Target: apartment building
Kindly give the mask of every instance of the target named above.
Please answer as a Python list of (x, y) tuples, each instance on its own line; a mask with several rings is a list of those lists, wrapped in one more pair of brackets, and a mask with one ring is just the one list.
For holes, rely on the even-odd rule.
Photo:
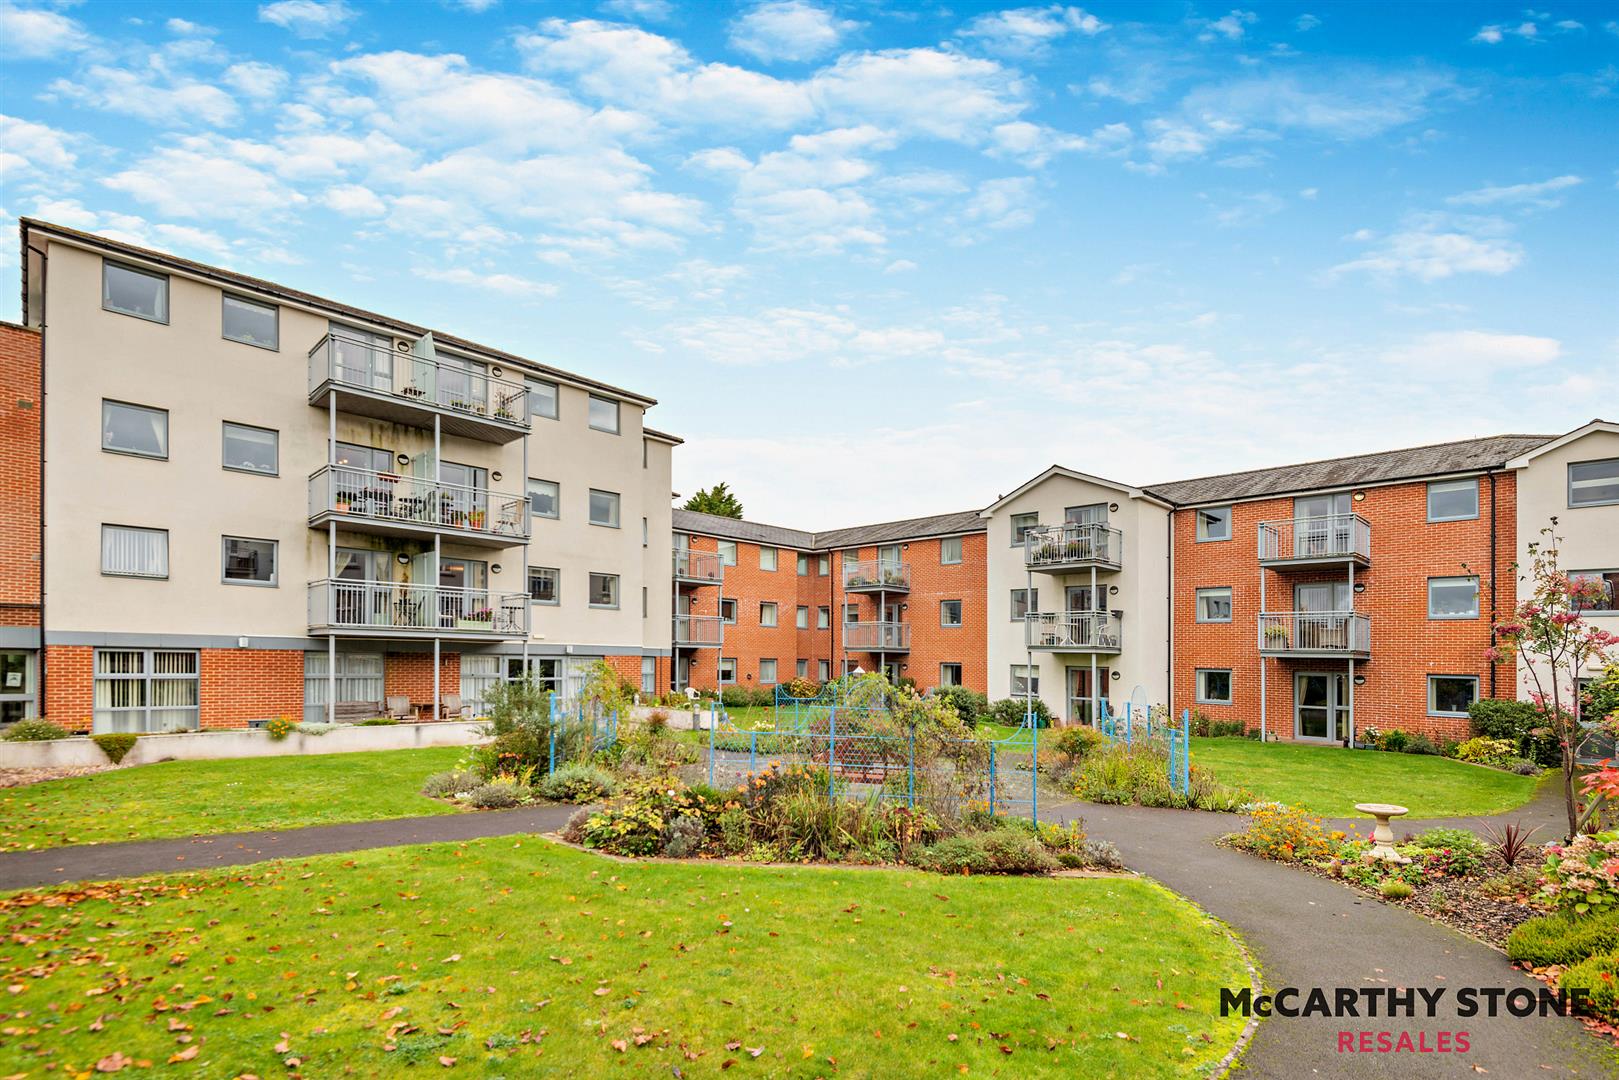
[(0, 518), (0, 724), (8, 724), (38, 714), (37, 677), (39, 638), (41, 553), (39, 519), (41, 385), (40, 380), (40, 334), (35, 330), (0, 321), (0, 490), (7, 511)]
[[(947, 684), (985, 688), (984, 528), (976, 510), (816, 533), (680, 510), (675, 512), (676, 676), (681, 686), (770, 686), (797, 676), (823, 681), (851, 670), (884, 671), (894, 678), (911, 678), (924, 689)], [(698, 583), (681, 579), (680, 567), (696, 567), (711, 559), (724, 582), (715, 588), (705, 584), (710, 571), (700, 571)]]
[[(669, 583), (671, 452), (680, 440), (645, 426), (652, 398), (404, 321), (224, 270), (41, 221), (22, 221), (24, 323), (40, 340), (43, 479), (36, 497), (43, 536), (42, 594), (21, 681), (34, 687), (33, 709), (70, 728), (146, 731), (242, 726), (282, 714), (313, 719), (374, 713), (391, 697), (433, 716), (457, 698), (474, 707), (488, 685), (526, 670), (564, 695), (577, 692), (590, 662), (602, 657), (649, 690), (669, 680), (671, 605)], [(6, 438), (27, 424), (8, 414)]]

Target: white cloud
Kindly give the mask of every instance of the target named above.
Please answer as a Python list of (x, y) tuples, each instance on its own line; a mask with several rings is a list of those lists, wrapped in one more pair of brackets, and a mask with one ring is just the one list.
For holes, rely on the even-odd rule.
[(152, 55), (141, 68), (126, 68), (94, 63), (72, 77), (54, 80), (48, 87), (51, 94), (107, 111), (133, 116), (156, 125), (189, 125), (197, 123), (220, 126), (233, 123), (240, 115), (236, 100), (218, 86), (172, 70), (161, 56)]
[(1015, 160), (1031, 168), (1041, 168), (1056, 154), (1090, 149), (1092, 144), (1083, 137), (1058, 131), (1041, 124), (1018, 120), (996, 126), (991, 132), (989, 153), (993, 156)]
[(231, 65), (220, 76), (222, 81), (246, 97), (256, 102), (266, 102), (279, 96), (288, 84), (287, 72), (270, 64), (257, 61), (246, 61)]
[(1258, 15), (1252, 11), (1232, 10), (1226, 15), (1216, 20), (1201, 22), (1204, 28), (1198, 37), (1198, 41), (1207, 42), (1223, 39), (1227, 41), (1239, 41), (1244, 37), (1248, 26), (1258, 23)]
[(300, 37), (307, 38), (323, 37), (341, 29), (358, 14), (342, 0), (332, 0), (324, 3), (317, 0), (278, 0), (257, 9), (260, 20), (278, 25)]
[(0, 182), (11, 184), (28, 183), (60, 191), (75, 166), (78, 158), (72, 147), (75, 137), (45, 125), (0, 114)]
[(178, 218), (229, 218), (251, 228), (266, 228), (290, 210), (308, 201), (304, 195), (282, 184), (268, 168), (242, 158), (256, 149), (252, 144), (230, 142), (204, 137), (185, 137), (175, 145), (152, 151), (129, 168), (102, 179), (103, 186), (126, 194), (165, 215)]
[(230, 242), (216, 233), (192, 226), (153, 222), (139, 216), (114, 212), (89, 210), (75, 199), (40, 200), (34, 207), (34, 215), (63, 225), (97, 233), (122, 242), (216, 261), (251, 258), (252, 254), (248, 247)]
[(1407, 223), (1408, 227), (1380, 239), (1362, 232), (1354, 239), (1375, 242), (1366, 254), (1331, 268), (1329, 277), (1361, 271), (1377, 277), (1407, 276), (1430, 282), (1468, 273), (1501, 275), (1519, 266), (1524, 256), (1520, 246), (1503, 235), (1506, 226), (1497, 219), (1486, 218), (1455, 221), (1440, 215), (1418, 216)]
[(858, 23), (841, 19), (828, 9), (800, 0), (772, 0), (754, 7), (733, 21), (730, 28), (729, 40), (732, 47), (765, 62), (814, 60), (835, 50), (844, 36), (859, 27)]
[(609, 0), (603, 6), (603, 10), (629, 18), (635, 18), (655, 22), (665, 22), (673, 16), (673, 6), (665, 0)]
[[(1030, 177), (988, 179), (980, 183), (959, 214), (960, 221), (970, 228), (1001, 230), (1023, 227), (1032, 223), (1038, 203), (1034, 179)], [(970, 234), (964, 234), (963, 239), (971, 239)]]
[(884, 274), (895, 274), (913, 271), (918, 268), (918, 264), (913, 261), (906, 259), (898, 259), (889, 263), (883, 270)]
[(1093, 37), (1108, 28), (1101, 20), (1080, 8), (1053, 4), (1047, 7), (1034, 7), (1005, 10), (979, 16), (968, 23), (961, 33), (961, 37), (973, 40), (994, 51), (1015, 56), (1044, 56), (1055, 41), (1074, 33)]
[(1574, 175), (1563, 175), (1543, 181), (1504, 186), (1489, 186), (1449, 197), (1446, 201), (1451, 204), (1484, 206), (1506, 204), (1517, 204), (1549, 209), (1561, 205), (1561, 193), (1582, 183), (1582, 178)]
[(19, 8), (9, 4), (0, 4), (0, 48), (6, 56), (16, 59), (54, 59), (88, 48), (92, 42), (90, 36), (78, 22), (57, 12), (39, 8)]
[(657, 335), (679, 348), (719, 364), (734, 366), (794, 364), (821, 364), (833, 367), (846, 367), (926, 356), (945, 343), (942, 331), (921, 327), (865, 325), (843, 313), (816, 308), (785, 307), (768, 308), (754, 315), (715, 315), (683, 319), (662, 328)]
[(1229, 203), (1211, 208), (1214, 222), (1221, 227), (1227, 228), (1251, 226), (1282, 211), (1286, 206), (1285, 200), (1270, 192), (1257, 192), (1244, 195)]
[(171, 33), (182, 36), (210, 35), (216, 32), (212, 28), (180, 18), (169, 18), (165, 24), (166, 29)]
[(845, 124), (872, 124), (946, 140), (974, 142), (984, 139), (996, 125), (1016, 119), (1026, 109), (1030, 88), (1019, 75), (995, 62), (940, 49), (914, 48), (846, 55), (814, 77), (812, 86), (828, 117)]
[(500, 0), (453, 0), (455, 6), (472, 14), (481, 14), (492, 9), (499, 4)]
[(416, 275), (427, 280), (466, 286), (495, 293), (513, 298), (530, 300), (555, 296), (559, 290), (555, 284), (535, 281), (505, 273), (482, 273), (463, 267), (448, 268), (422, 267), (415, 270)]
[(1384, 352), (1381, 358), (1385, 363), (1414, 374), (1444, 375), (1460, 371), (1477, 374), (1552, 364), (1561, 357), (1561, 344), (1557, 339), (1517, 334), (1508, 334), (1473, 330), (1428, 333), (1412, 342), (1394, 347)]
[(1312, 14), (1306, 13), (1300, 15), (1294, 19), (1293, 24), (1296, 30), (1300, 32), (1307, 32), (1316, 28), (1322, 24), (1322, 19)]
[(361, 217), (378, 217), (386, 213), (386, 206), (382, 199), (369, 189), (358, 184), (341, 184), (333, 187), (324, 192), (321, 198), (322, 203), (336, 212), (346, 216)]

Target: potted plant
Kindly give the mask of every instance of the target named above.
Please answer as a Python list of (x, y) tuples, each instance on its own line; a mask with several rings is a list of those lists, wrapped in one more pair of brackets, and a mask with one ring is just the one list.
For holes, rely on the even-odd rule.
[(492, 611), (488, 608), (480, 608), (467, 611), (456, 618), (455, 624), (457, 629), (486, 630), (492, 628)]
[(485, 524), (486, 512), (481, 509), (475, 509), (467, 513), (467, 524), (469, 528), (476, 530), (482, 530)]
[(402, 392), (405, 396), (420, 397), (425, 397), (425, 390), (414, 385), (410, 385), (403, 388)]
[(1288, 636), (1287, 628), (1280, 624), (1271, 623), (1265, 626), (1263, 633), (1266, 648), (1273, 649), (1287, 648)]

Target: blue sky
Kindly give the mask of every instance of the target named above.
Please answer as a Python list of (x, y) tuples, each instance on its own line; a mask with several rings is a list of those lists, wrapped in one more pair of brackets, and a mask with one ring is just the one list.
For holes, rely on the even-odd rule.
[[(1231, 5), (882, 6), (855, 2), (521, 4), (508, 0), (374, 4), (285, 0), (264, 4), (0, 4), (0, 216), (37, 215), (210, 261), (438, 327), (657, 396), (651, 423), (688, 439), (675, 464), (679, 491), (727, 479), (757, 519), (816, 529), (982, 505), (1054, 461), (1134, 484), (1501, 431), (1562, 431), (1613, 409), (1619, 349), (1619, 4)], [(16, 318), (15, 286), (0, 287), (0, 317)]]

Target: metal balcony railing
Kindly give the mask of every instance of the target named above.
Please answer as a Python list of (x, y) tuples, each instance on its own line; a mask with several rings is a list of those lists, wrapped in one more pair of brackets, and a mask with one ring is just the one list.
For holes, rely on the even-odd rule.
[(352, 631), (379, 636), (485, 636), (493, 638), (519, 638), (528, 635), (529, 601), (528, 594), (390, 582), (375, 582), (325, 579), (308, 583), (308, 618), (311, 631), (334, 632)]
[(312, 402), (327, 388), (356, 391), (361, 395), (393, 403), (395, 410), (380, 415), (387, 419), (401, 418), (413, 411), (437, 411), (462, 420), (462, 428), (505, 428), (514, 439), (530, 428), (525, 383), (494, 376), (485, 365), (404, 353), (335, 331), (324, 336), (309, 352), (309, 385)]
[(424, 529), (472, 532), (487, 537), (509, 538), (514, 544), (526, 540), (529, 530), (524, 497), (404, 475), (377, 472), (344, 466), (325, 466), (309, 476), (309, 516), (311, 521), (329, 514), (404, 527), (404, 533)]
[(1061, 611), (1028, 613), (1025, 617), (1026, 645), (1032, 649), (1077, 652), (1115, 653), (1121, 650), (1120, 617), (1108, 612)]
[(861, 652), (909, 652), (911, 639), (911, 627), (908, 623), (893, 621), (871, 621), (867, 622), (848, 622), (844, 624), (844, 647), (846, 651)]
[(673, 629), (674, 644), (681, 647), (704, 648), (718, 648), (723, 643), (723, 619), (719, 616), (674, 615)]
[(1258, 559), (1263, 564), (1293, 563), (1306, 564), (1346, 561), (1370, 564), (1371, 526), (1367, 520), (1355, 514), (1339, 514), (1318, 517), (1296, 518), (1262, 522), (1258, 526)]
[(1086, 568), (1119, 569), (1122, 564), (1122, 531), (1099, 523), (1066, 524), (1032, 528), (1024, 534), (1025, 567), (1032, 570), (1055, 571)]
[(1279, 656), (1291, 655), (1360, 657), (1369, 655), (1371, 623), (1369, 615), (1348, 611), (1327, 612), (1282, 612), (1260, 613), (1258, 623), (1258, 647), (1261, 654)]
[(717, 552), (707, 552), (678, 548), (673, 548), (672, 553), (673, 576), (679, 581), (686, 584), (717, 585), (723, 582), (724, 568), (723, 560)]
[(843, 579), (845, 591), (906, 591), (910, 590), (911, 572), (909, 563), (878, 559), (874, 560), (852, 560), (843, 562)]

